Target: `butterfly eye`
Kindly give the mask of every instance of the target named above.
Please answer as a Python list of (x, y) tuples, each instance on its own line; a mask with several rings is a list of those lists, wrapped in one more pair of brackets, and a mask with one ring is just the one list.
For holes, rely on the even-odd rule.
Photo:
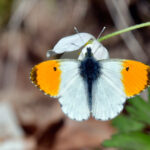
[(129, 69), (129, 67), (126, 67), (126, 71), (130, 70)]
[(54, 71), (56, 71), (58, 69), (55, 67), (53, 67)]

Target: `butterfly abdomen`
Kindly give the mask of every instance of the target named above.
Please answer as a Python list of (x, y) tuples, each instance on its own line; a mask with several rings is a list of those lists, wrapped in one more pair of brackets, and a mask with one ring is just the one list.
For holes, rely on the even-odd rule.
[(86, 58), (82, 61), (81, 62), (79, 69), (80, 67), (80, 74), (85, 82), (87, 86), (88, 93), (89, 103), (90, 108), (91, 110), (92, 104), (92, 86), (94, 82), (95, 81), (96, 81), (100, 74), (100, 66), (98, 62), (88, 53)]

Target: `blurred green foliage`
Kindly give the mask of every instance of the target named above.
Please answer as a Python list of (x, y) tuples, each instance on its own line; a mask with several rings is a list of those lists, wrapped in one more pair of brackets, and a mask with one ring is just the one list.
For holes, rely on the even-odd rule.
[(128, 100), (129, 104), (129, 105), (126, 106), (126, 114), (123, 114), (119, 116), (112, 121), (112, 125), (119, 130), (118, 131), (118, 132), (112, 136), (113, 137), (109, 140), (104, 141), (103, 144), (104, 147), (114, 147), (119, 149), (120, 150), (150, 150), (150, 88), (148, 88), (148, 101), (143, 100), (140, 96), (137, 96)]
[(13, 1), (14, 0), (0, 0), (0, 28), (4, 27), (4, 25), (6, 25), (9, 19), (11, 13), (11, 9)]

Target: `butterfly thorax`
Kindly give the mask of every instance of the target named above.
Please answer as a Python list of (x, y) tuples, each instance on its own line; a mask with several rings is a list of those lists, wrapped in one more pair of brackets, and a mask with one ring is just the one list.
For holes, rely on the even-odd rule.
[(87, 48), (87, 51), (85, 59), (82, 62), (81, 60), (80, 69), (80, 74), (85, 82), (87, 86), (88, 91), (88, 95), (90, 110), (92, 106), (92, 90), (93, 84), (98, 78), (100, 74), (100, 66), (98, 62), (93, 56), (91, 50), (91, 48)]

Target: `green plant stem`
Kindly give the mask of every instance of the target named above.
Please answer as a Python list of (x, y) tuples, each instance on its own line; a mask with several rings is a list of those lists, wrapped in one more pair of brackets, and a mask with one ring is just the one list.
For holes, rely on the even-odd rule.
[(101, 37), (101, 38), (98, 39), (99, 42), (103, 42), (101, 41), (108, 39), (117, 35), (119, 35), (123, 33), (131, 31), (136, 29), (141, 28), (148, 26), (150, 26), (150, 22), (145, 22), (147, 23), (144, 23), (137, 25), (132, 26), (118, 31), (111, 33)]

